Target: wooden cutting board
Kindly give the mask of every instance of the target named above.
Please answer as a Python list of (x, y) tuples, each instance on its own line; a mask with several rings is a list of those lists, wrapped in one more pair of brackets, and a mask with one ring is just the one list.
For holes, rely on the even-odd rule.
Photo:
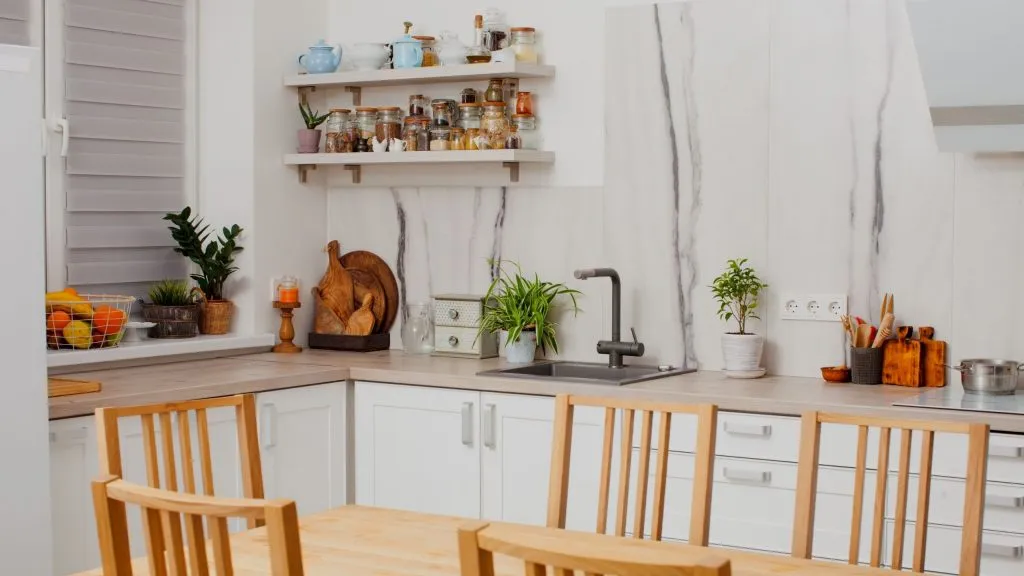
[(946, 383), (947, 343), (933, 339), (934, 327), (919, 327), (919, 336), (922, 347), (922, 355), (923, 385), (927, 387), (944, 387)]
[(886, 384), (913, 387), (919, 387), (923, 385), (922, 361), (922, 342), (910, 339), (913, 327), (903, 326), (898, 328), (897, 338), (886, 342), (883, 351), (883, 364), (882, 383)]
[(387, 305), (387, 299), (382, 285), (375, 274), (359, 268), (347, 268), (354, 282), (354, 294), (357, 307), (361, 304), (367, 294), (373, 294), (373, 300), (372, 311), (375, 321), (375, 325), (382, 325), (386, 317)]
[(48, 397), (52, 398), (57, 397), (98, 392), (103, 388), (101, 382), (51, 377), (48, 380)]
[(366, 251), (355, 251), (344, 254), (340, 258), (342, 265), (347, 269), (356, 268), (364, 270), (372, 274), (376, 277), (384, 291), (385, 311), (383, 319), (376, 328), (376, 333), (387, 333), (395, 322), (401, 303), (399, 299), (399, 286), (394, 274), (386, 262), (376, 254)]

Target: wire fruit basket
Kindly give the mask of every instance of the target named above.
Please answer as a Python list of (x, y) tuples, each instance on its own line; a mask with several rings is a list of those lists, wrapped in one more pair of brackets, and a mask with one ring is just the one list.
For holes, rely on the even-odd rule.
[(117, 347), (121, 342), (125, 333), (132, 306), (136, 299), (129, 296), (97, 294), (52, 293), (47, 295), (45, 316), (47, 347), (52, 350), (81, 350)]

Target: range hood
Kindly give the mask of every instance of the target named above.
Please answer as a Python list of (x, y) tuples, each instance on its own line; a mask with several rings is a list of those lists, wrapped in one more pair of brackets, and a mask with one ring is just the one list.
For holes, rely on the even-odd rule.
[(908, 0), (907, 10), (926, 91), (939, 150), (954, 152), (987, 152), (1024, 151), (1024, 0)]

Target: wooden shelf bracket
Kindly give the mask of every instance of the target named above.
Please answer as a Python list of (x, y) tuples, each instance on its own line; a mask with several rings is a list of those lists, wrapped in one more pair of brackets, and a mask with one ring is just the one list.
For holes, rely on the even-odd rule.
[(511, 183), (519, 183), (519, 176), (520, 162), (503, 162), (503, 167), (509, 169), (509, 178)]
[(317, 166), (316, 164), (304, 164), (298, 166), (299, 182), (302, 183), (307, 183), (307, 170), (316, 170)]
[(353, 106), (361, 106), (362, 104), (361, 94), (362, 90), (360, 86), (346, 86), (344, 91), (351, 93), (352, 97)]
[(352, 184), (361, 184), (361, 165), (345, 165), (344, 169), (352, 172)]

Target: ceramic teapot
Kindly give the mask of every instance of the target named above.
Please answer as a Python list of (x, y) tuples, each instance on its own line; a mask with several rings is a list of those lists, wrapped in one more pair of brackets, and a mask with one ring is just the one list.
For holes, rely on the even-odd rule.
[(350, 62), (358, 70), (364, 71), (379, 70), (386, 63), (388, 56), (388, 49), (384, 44), (376, 43), (357, 43), (348, 50), (349, 55), (346, 60)]
[[(314, 74), (331, 73), (336, 71), (341, 61), (342, 55), (342, 49), (340, 45), (335, 46), (327, 44), (321, 38), (316, 45), (310, 46), (308, 52), (298, 57), (298, 63), (306, 69), (307, 73)], [(337, 47), (337, 53), (334, 52)]]
[(438, 54), (441, 61), (442, 65), (447, 66), (459, 65), (468, 63), (466, 57), (469, 52), (469, 48), (460, 41), (456, 33), (449, 31), (442, 31), (440, 35), (440, 41), (438, 44)]
[(393, 43), (393, 56), (392, 60), (394, 69), (421, 67), (423, 58), (422, 42), (416, 39), (409, 34), (412, 24), (411, 22), (404, 22), (405, 34), (397, 39)]

